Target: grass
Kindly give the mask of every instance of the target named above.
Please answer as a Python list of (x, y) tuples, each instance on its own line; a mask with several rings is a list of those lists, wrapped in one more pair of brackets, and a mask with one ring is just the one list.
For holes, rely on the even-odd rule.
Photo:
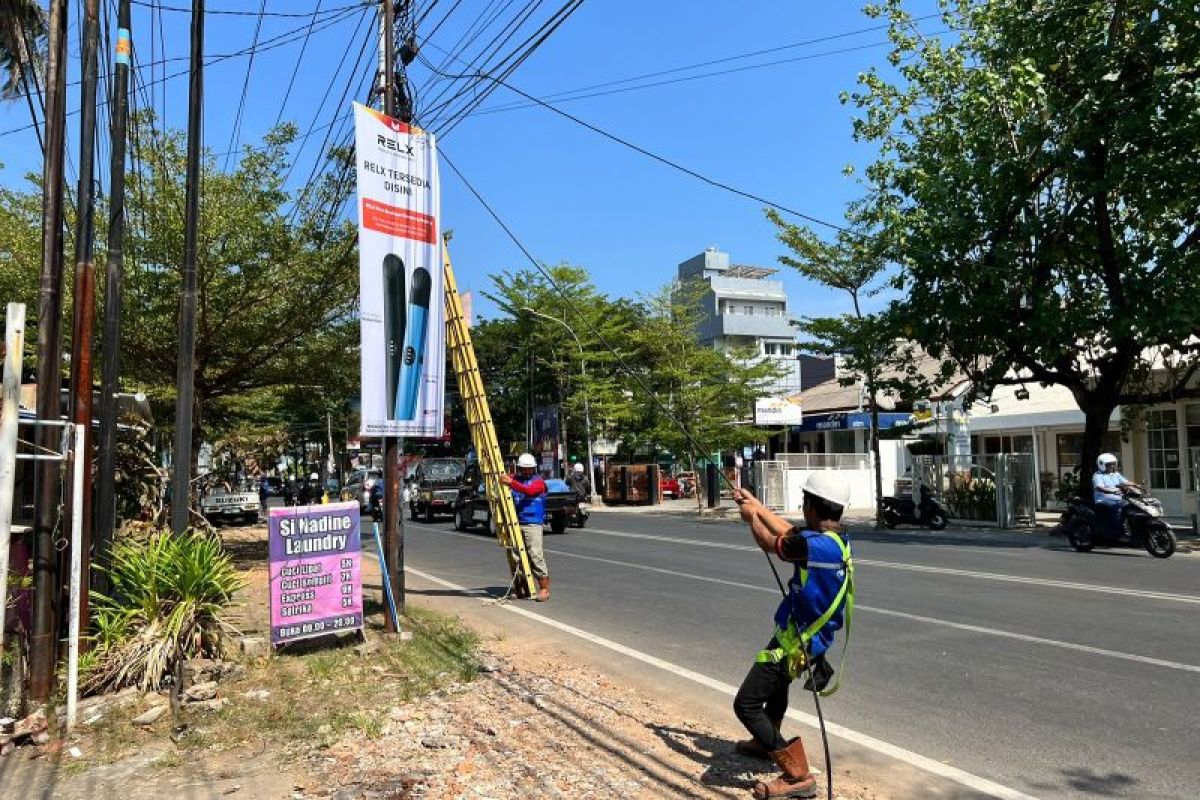
[[(359, 656), (352, 646), (297, 655), (282, 654), (271, 657), (234, 684), (225, 685), (221, 693), (234, 701), (219, 713), (185, 712), (192, 733), (183, 740), (190, 747), (229, 749), (266, 743), (286, 747), (304, 745), (329, 746), (350, 732), (371, 739), (382, 737), (387, 708), (424, 695), (443, 685), (473, 680), (478, 671), (477, 636), (455, 620), (426, 610), (410, 607), (407, 626), (415, 635), (407, 642), (385, 640), (377, 652)], [(271, 694), (267, 701), (255, 701), (240, 697), (243, 691), (266, 688)]]

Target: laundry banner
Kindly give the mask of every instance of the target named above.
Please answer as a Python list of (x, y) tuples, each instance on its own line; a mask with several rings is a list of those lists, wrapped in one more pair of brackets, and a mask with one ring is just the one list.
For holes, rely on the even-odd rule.
[(444, 416), (445, 358), (442, 247), (440, 225), (440, 197), (435, 136), (358, 103), (354, 104), (359, 225), (361, 347), (361, 435), (365, 437), (398, 436), (429, 438), (441, 436)]
[(357, 501), (320, 505), (271, 508), (269, 514), (269, 548), (271, 635), (272, 644), (281, 645), (296, 640), (363, 628), (360, 511)]

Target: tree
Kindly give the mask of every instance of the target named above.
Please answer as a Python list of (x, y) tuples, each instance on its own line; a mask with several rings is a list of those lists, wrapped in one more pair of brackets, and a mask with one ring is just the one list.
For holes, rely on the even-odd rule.
[(1060, 3), (940, 1), (944, 22), (955, 34), (948, 44), (919, 34), (900, 0), (888, 0), (867, 13), (887, 16), (893, 49), (889, 59), (901, 76), (894, 81), (872, 68), (845, 99), (862, 113), (854, 122), (855, 138), (877, 145), (880, 157), (864, 172), (868, 197), (852, 211), (853, 222), (878, 234), (901, 271), (896, 284), (908, 293), (893, 309), (902, 326), (932, 354), (958, 366), (985, 395), (996, 385), (1033, 381), (1068, 387), (1085, 416), (1084, 463), (1094, 459), (1116, 406), (1152, 404), (1200, 394), (1194, 380), (1200, 365), (1200, 165), (1200, 28), (1193, 4), (1126, 0)]
[[(332, 176), (312, 190), (305, 202), (293, 204), (281, 183), (295, 129), (287, 124), (268, 134), (261, 144), (247, 147), (233, 172), (221, 172), (212, 153), (205, 153), (197, 263), (198, 309), (195, 370), (194, 453), (203, 437), (265, 435), (285, 424), (324, 422), (326, 410), (341, 409), (357, 391), (357, 229), (338, 214), (349, 187)], [(169, 419), (173, 405), (177, 347), (173, 334), (178, 310), (179, 262), (182, 253), (185, 144), (180, 132), (155, 130), (152, 118), (138, 119), (140, 160), (127, 178), (127, 216), (131, 223), (126, 248), (132, 262), (125, 281), (127, 312), (122, 345), (126, 379), (144, 387), (161, 419)]]
[(630, 408), (640, 409), (641, 421), (626, 437), (627, 443), (664, 449), (688, 462), (693, 472), (698, 458), (761, 442), (763, 432), (750, 423), (756, 398), (762, 397), (781, 372), (776, 362), (761, 357), (756, 351), (743, 349), (719, 350), (700, 343), (695, 336), (707, 287), (701, 282), (675, 283), (641, 301), (643, 319), (635, 333), (635, 352), (627, 361), (637, 372), (637, 380), (628, 380)]
[(42, 57), (41, 48), (47, 33), (47, 21), (45, 12), (36, 0), (0, 0), (0, 69), (4, 74), (4, 79), (0, 86), (0, 99), (11, 100), (27, 94), (32, 71), (36, 75), (36, 66)]
[(780, 256), (780, 261), (814, 282), (846, 293), (852, 301), (852, 313), (835, 316), (809, 317), (802, 320), (800, 330), (815, 340), (810, 346), (818, 352), (843, 357), (850, 377), (842, 380), (843, 385), (856, 384), (860, 378), (865, 386), (871, 420), (869, 441), (874, 467), (876, 526), (882, 528), (882, 468), (879, 444), (879, 414), (878, 401), (884, 365), (889, 358), (894, 361), (899, 354), (899, 346), (882, 313), (866, 313), (863, 309), (863, 301), (879, 292), (886, 263), (878, 251), (876, 239), (847, 230), (839, 233), (836, 243), (825, 242), (807, 227), (786, 222), (776, 211), (768, 210), (768, 216), (779, 229), (779, 238), (794, 255)]

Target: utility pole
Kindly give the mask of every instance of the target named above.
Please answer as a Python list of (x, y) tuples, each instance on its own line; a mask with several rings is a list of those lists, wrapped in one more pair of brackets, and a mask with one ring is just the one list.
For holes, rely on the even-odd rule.
[[(97, 54), (99, 43), (99, 0), (84, 0), (80, 135), (80, 157), (77, 196), (77, 212), (75, 242), (76, 265), (75, 270), (70, 396), (72, 421), (83, 438), (76, 445), (73, 475), (78, 472), (82, 486), (82, 504), (76, 513), (74, 495), (69, 505), (72, 514), (79, 513), (81, 522), (79, 542), (80, 585), (87, 588), (90, 584), (92, 502), (91, 457), (93, 392), (92, 345), (95, 305), (94, 227), (94, 152), (97, 106), (96, 102), (98, 77)], [(78, 619), (87, 627), (88, 591), (79, 593)], [(76, 556), (64, 550), (69, 565)]]
[[(389, 572), (388, 580), (397, 615), (404, 615), (405, 609), (404, 540), (400, 466), (399, 462), (403, 447), (403, 439), (388, 435), (384, 440), (384, 550)], [(380, 19), (380, 60), (379, 87), (382, 97), (384, 114), (390, 117), (396, 117), (395, 68), (395, 8), (393, 0), (381, 0)], [(395, 633), (396, 625), (391, 615), (385, 614), (385, 631)]]
[[(37, 385), (37, 417), (44, 422), (59, 422), (61, 397), (61, 307), (64, 139), (65, 133), (65, 72), (66, 66), (67, 0), (52, 0), (50, 5), (45, 116), (46, 132), (43, 174), (42, 266), (40, 275)], [(34, 603), (29, 659), (31, 699), (37, 704), (49, 701), (54, 676), (59, 592), (54, 534), (59, 516), (59, 468), (56, 461), (38, 461), (34, 534)], [(37, 427), (36, 444), (46, 450), (57, 450), (59, 444), (54, 438), (59, 428), (43, 425)]]
[[(114, 64), (113, 96), (109, 99), (112, 116), (110, 175), (111, 196), (107, 243), (106, 283), (105, 287), (102, 380), (99, 427), (100, 457), (95, 518), (95, 558), (102, 565), (106, 564), (115, 526), (115, 491), (117, 427), (116, 410), (119, 387), (123, 269), (123, 250), (125, 226), (125, 157), (129, 72), (132, 50), (130, 0), (118, 0), (118, 26)], [(97, 572), (93, 577), (93, 587), (103, 592), (109, 587), (105, 573)]]
[(201, 139), (202, 135), (203, 67), (204, 0), (193, 0), (192, 10), (185, 210), (185, 232), (178, 332), (179, 338), (176, 405), (171, 507), (171, 526), (174, 534), (184, 533), (190, 526), (190, 492), (192, 457), (192, 432), (194, 408), (194, 369), (197, 292), (196, 266), (199, 219)]

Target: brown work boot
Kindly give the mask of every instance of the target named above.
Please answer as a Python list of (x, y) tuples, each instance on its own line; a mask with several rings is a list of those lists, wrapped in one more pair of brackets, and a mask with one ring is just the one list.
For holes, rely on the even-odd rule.
[[(770, 751), (759, 742), (752, 736), (744, 740), (737, 741), (735, 745), (735, 752), (740, 755), (765, 760), (771, 760)], [(769, 720), (777, 732), (781, 730), (782, 720), (774, 720)]]
[(770, 753), (771, 757), (784, 773), (769, 783), (759, 782), (752, 791), (756, 800), (772, 800), (778, 798), (813, 798), (817, 796), (817, 786), (816, 781), (809, 768), (802, 741), (798, 736), (790, 742), (786, 748)]
[(550, 597), (550, 580), (548, 576), (538, 578), (539, 588), (535, 600), (538, 602), (546, 602)]

